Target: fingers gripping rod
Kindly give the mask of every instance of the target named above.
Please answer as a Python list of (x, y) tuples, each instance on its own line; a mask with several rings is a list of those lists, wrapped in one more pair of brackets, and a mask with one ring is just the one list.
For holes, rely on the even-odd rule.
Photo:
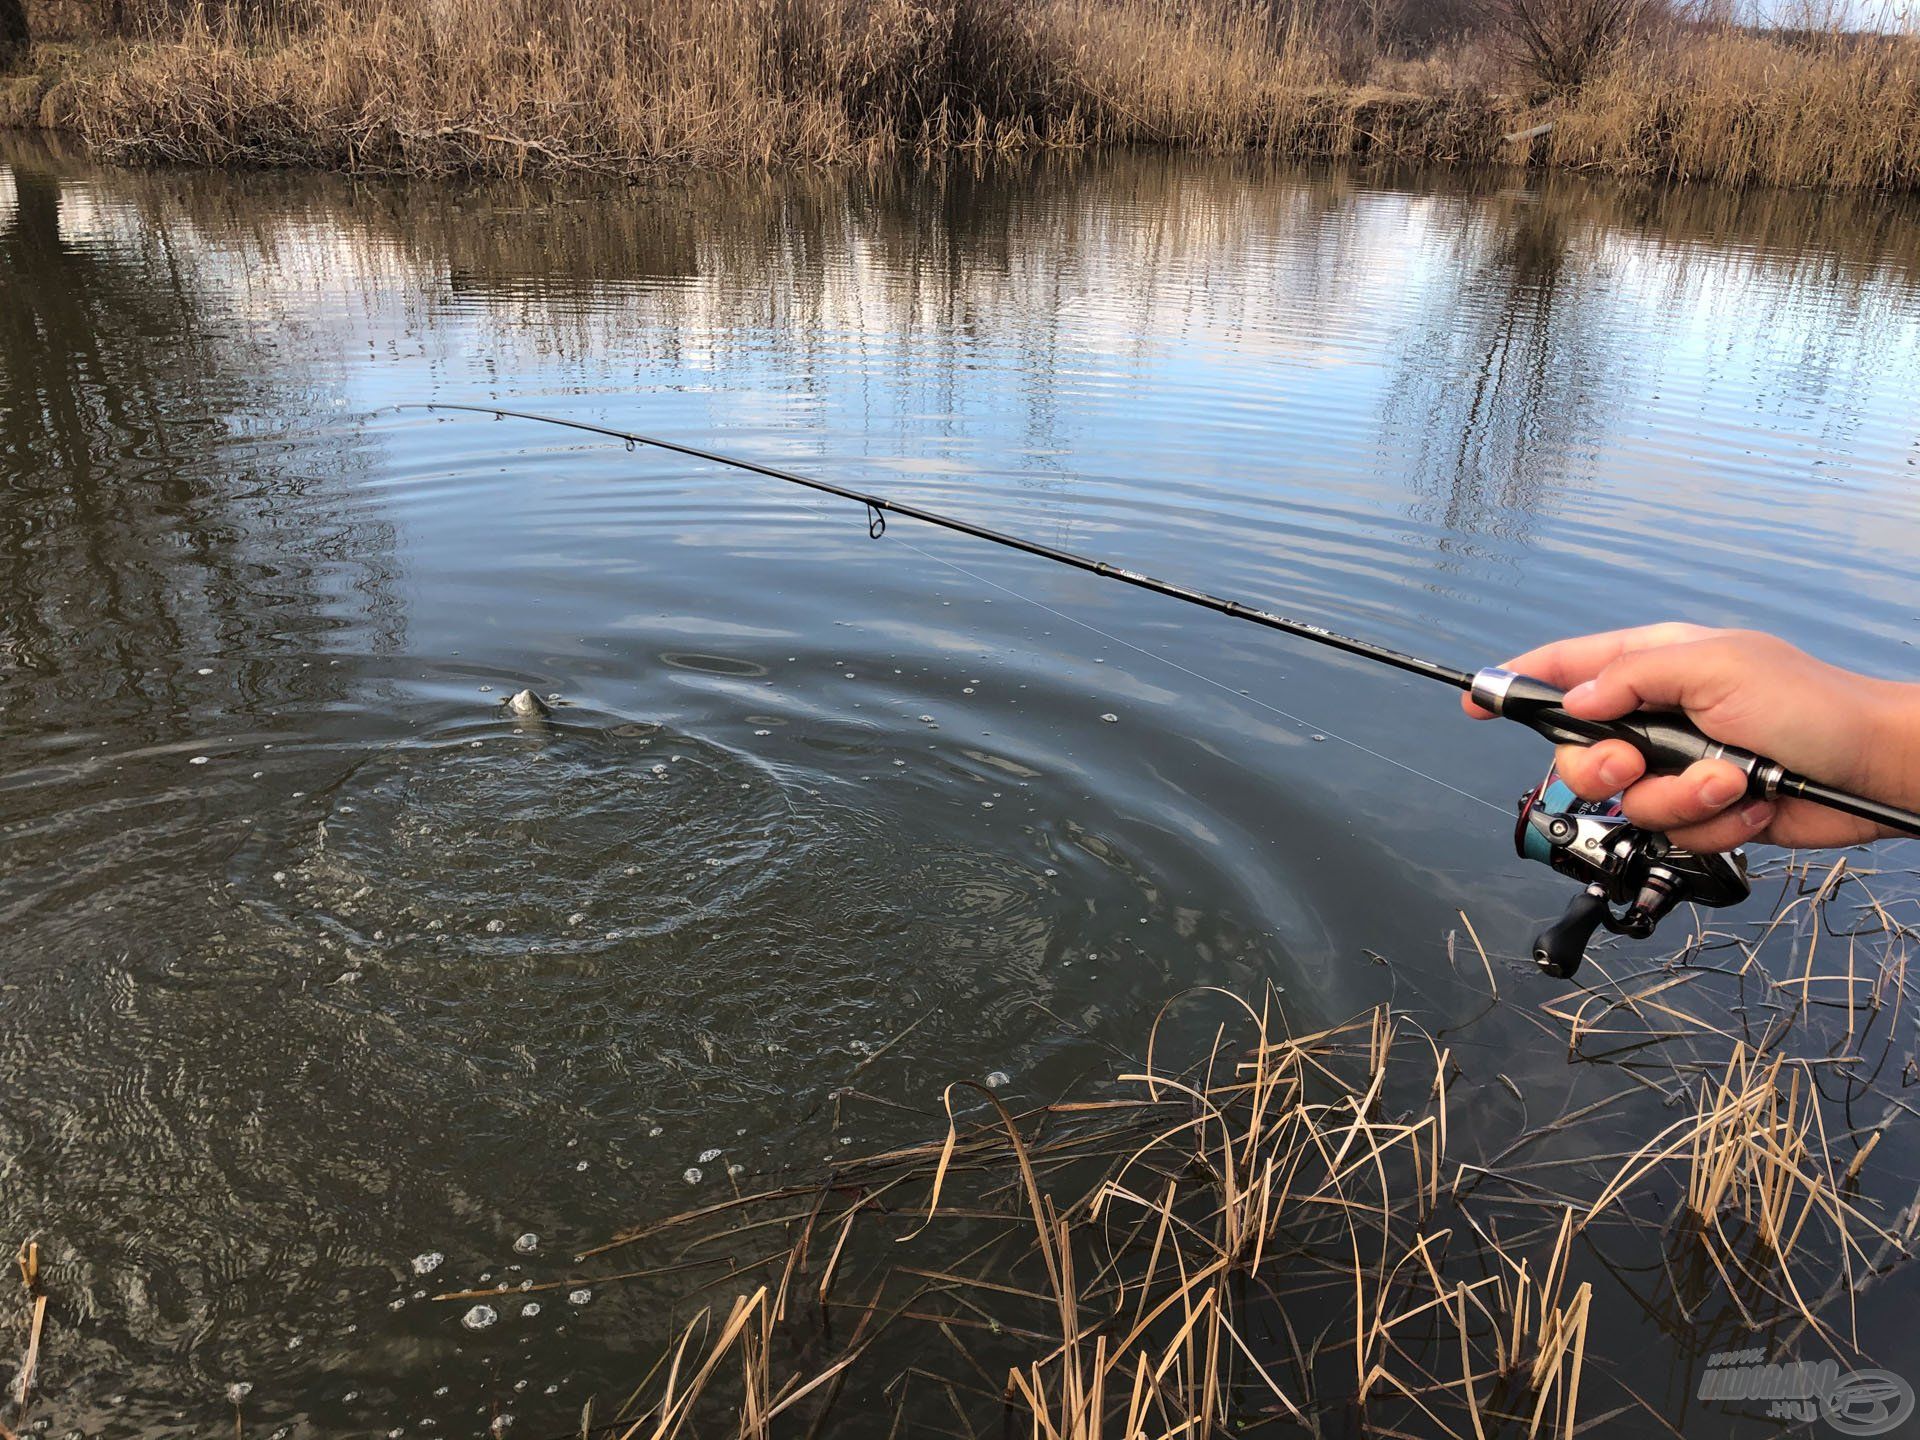
[(1675, 774), (1700, 759), (1725, 759), (1744, 770), (1750, 798), (1801, 798), (1920, 838), (1920, 814), (1852, 794), (1793, 773), (1771, 759), (1713, 741), (1678, 712), (1643, 712), (1607, 722), (1572, 716), (1563, 707), (1564, 692), (1542, 681), (1494, 667), (1474, 674), (1312, 624), (954, 517), (768, 465), (663, 439), (576, 420), (491, 406), (437, 402), (396, 406), (401, 410), (461, 411), (557, 426), (624, 442), (629, 450), (643, 445), (811, 489), (865, 506), (870, 518), (869, 533), (879, 538), (888, 515), (901, 516), (1139, 588), (1430, 679), (1465, 692), (1490, 713), (1524, 724), (1555, 744), (1591, 745), (1606, 739), (1623, 739), (1641, 753), (1650, 773)]

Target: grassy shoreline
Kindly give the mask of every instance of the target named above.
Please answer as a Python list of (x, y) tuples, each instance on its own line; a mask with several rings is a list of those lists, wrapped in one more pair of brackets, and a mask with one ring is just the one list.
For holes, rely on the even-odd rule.
[[(1434, 46), (1416, 60), (1378, 55), (1357, 64), (1323, 36), (1301, 28), (1278, 35), (1248, 10), (1166, 6), (1158, 0), (713, 0), (705, 6), (626, 10), (602, 0), (478, 0), (453, 12), (435, 0), (337, 0), (296, 22), (244, 29), (191, 17), (142, 39), (43, 42), (28, 76), (0, 80), (0, 124), (71, 131), (104, 158), (143, 163), (314, 167), (360, 173), (507, 175), (568, 172), (633, 175), (665, 168), (874, 163), (909, 156), (1131, 146), (1321, 158), (1558, 166), (1645, 178), (1893, 191), (1920, 189), (1920, 36), (1767, 36), (1727, 28), (1673, 27), (1657, 42), (1623, 46), (1580, 87), (1549, 95), (1482, 41)], [(1502, 137), (1551, 121), (1551, 132), (1515, 142)]]

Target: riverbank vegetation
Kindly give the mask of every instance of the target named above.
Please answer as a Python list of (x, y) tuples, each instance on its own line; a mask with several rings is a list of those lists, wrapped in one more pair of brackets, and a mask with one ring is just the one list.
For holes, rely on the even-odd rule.
[(637, 172), (658, 166), (877, 161), (901, 155), (1120, 145), (1457, 162), (1529, 161), (1648, 176), (1895, 189), (1920, 185), (1920, 40), (1910, 34), (1850, 34), (1819, 24), (1764, 33), (1655, 0), (709, 0), (673, 7), (580, 0), (0, 0), (0, 43), (19, 60), (30, 28), (37, 46), (23, 78), (0, 82), (0, 122), (72, 129), (104, 154), (125, 159), (319, 166), (365, 172), (522, 174), (543, 171)]
[[(857, 1413), (878, 1433), (1196, 1440), (1239, 1433), (1570, 1437), (1617, 1419), (1609, 1433), (1674, 1433), (1708, 1395), (1737, 1395), (1711, 1367), (1728, 1354), (1864, 1368), (1877, 1282), (1911, 1258), (1920, 1206), (1902, 1161), (1911, 1140), (1908, 927), (1873, 893), (1878, 882), (1841, 861), (1765, 875), (1781, 902), (1759, 927), (1702, 928), (1669, 958), (1594, 956), (1579, 987), (1540, 999), (1536, 977), (1483, 949), (1469, 922), (1447, 942), (1465, 1013), (1435, 1033), (1389, 1004), (1342, 1024), (1294, 1030), (1288, 997), (1197, 992), (1168, 1005), (1144, 1035), (1139, 1060), (1052, 1103), (1005, 1103), (1002, 1091), (963, 1083), (946, 1091), (944, 1135), (836, 1164), (823, 1182), (787, 1178), (620, 1235), (532, 1289), (670, 1285), (683, 1297), (676, 1337), (640, 1361), (632, 1393), (580, 1413), (580, 1433), (630, 1437), (820, 1435)], [(1478, 1026), (1513, 1023), (1539, 1046), (1541, 1068), (1496, 1072)], [(859, 1122), (859, 1073), (834, 1096), (834, 1129)], [(483, 1288), (438, 1297), (458, 1306), (499, 1298)]]

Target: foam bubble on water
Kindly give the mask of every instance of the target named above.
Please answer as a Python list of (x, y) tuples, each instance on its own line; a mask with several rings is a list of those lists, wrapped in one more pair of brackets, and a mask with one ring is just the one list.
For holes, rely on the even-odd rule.
[(513, 1247), (516, 1252), (523, 1254), (532, 1254), (538, 1249), (539, 1237), (535, 1232), (527, 1232), (520, 1235), (514, 1242)]
[(990, 1089), (997, 1089), (1002, 1088), (1010, 1084), (1010, 1078), (1005, 1071), (995, 1070), (986, 1075), (984, 1083)]
[(569, 1292), (568, 1299), (569, 1303), (577, 1307), (587, 1305), (593, 1296), (589, 1288), (581, 1287)]
[(482, 1330), (494, 1324), (498, 1318), (497, 1312), (490, 1306), (483, 1304), (475, 1304), (462, 1318), (462, 1325), (469, 1330)]
[(209, 763), (209, 757), (205, 756), (196, 756), (191, 759), (189, 763), (197, 766)]
[(520, 1313), (522, 1317), (530, 1319), (538, 1316), (542, 1309), (541, 1302), (530, 1300), (523, 1304)]
[(659, 1138), (664, 1132), (664, 1127), (659, 1125), (654, 1125), (649, 1128), (648, 1134), (650, 1138)]
[(697, 1185), (703, 1180), (703, 1171), (697, 1166), (687, 1168), (683, 1175), (684, 1180), (690, 1185)]
[(1118, 723), (1119, 715), (1109, 712), (1101, 715), (1100, 719), (1106, 723)]
[(388, 1308), (392, 1311), (398, 1312), (403, 1309), (406, 1303), (405, 1297), (398, 1297), (388, 1302)]
[(505, 929), (505, 924), (503, 920), (496, 918), (489, 920), (486, 924), (485, 929), (487, 933), (494, 934), (502, 933)]
[(704, 1151), (697, 1157), (700, 1164), (708, 1164), (720, 1158), (723, 1152), (720, 1148), (711, 1148)]
[(489, 1429), (496, 1435), (504, 1433), (514, 1422), (515, 1417), (509, 1412), (503, 1412), (494, 1418)]
[(225, 1388), (226, 1397), (230, 1403), (238, 1406), (251, 1392), (253, 1388), (252, 1382), (240, 1381), (234, 1381), (227, 1384)]
[(730, 1178), (734, 1179), (738, 1179), (744, 1175), (745, 1171), (744, 1165), (737, 1162), (729, 1164), (727, 1168), (727, 1173)]
[(444, 1262), (445, 1258), (443, 1252), (433, 1251), (414, 1256), (411, 1263), (414, 1273), (418, 1275), (430, 1274)]

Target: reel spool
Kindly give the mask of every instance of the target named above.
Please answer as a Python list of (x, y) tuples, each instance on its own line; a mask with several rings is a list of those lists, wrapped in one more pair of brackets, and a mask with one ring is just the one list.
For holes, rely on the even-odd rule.
[(1558, 922), (1541, 931), (1532, 942), (1533, 959), (1547, 975), (1568, 979), (1574, 974), (1597, 927), (1637, 939), (1651, 936), (1661, 919), (1683, 902), (1718, 907), (1740, 903), (1750, 894), (1744, 850), (1704, 855), (1675, 847), (1664, 834), (1640, 829), (1625, 818), (1618, 799), (1599, 802), (1582, 800), (1550, 769), (1540, 783), (1520, 798), (1514, 843), (1519, 856), (1544, 863), (1585, 886)]

